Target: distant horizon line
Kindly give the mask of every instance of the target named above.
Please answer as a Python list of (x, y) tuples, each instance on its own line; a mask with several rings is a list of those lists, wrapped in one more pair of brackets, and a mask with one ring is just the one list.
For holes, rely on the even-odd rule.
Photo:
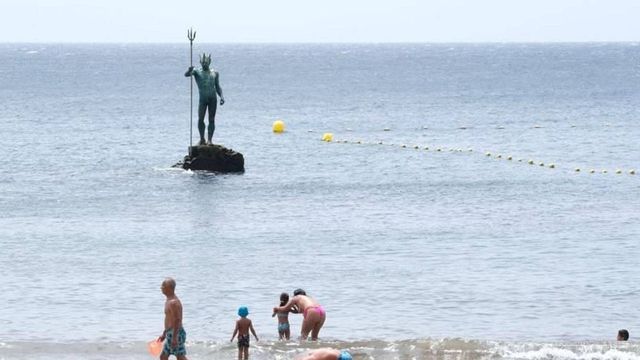
[[(196, 42), (200, 44), (244, 45), (348, 45), (385, 45), (408, 44), (442, 45), (451, 44), (463, 45), (484, 44), (639, 44), (640, 40), (619, 40), (597, 41), (587, 40), (565, 41), (550, 40), (552, 41), (382, 41), (378, 42), (374, 41), (316, 41), (312, 42), (298, 41), (276, 41), (272, 42), (250, 41), (242, 41), (232, 42), (228, 41), (220, 42)], [(0, 41), (2, 45), (14, 44), (35, 45), (54, 44), (64, 45), (62, 44), (93, 45), (175, 45), (189, 43), (185, 40), (180, 42), (130, 41), (44, 41)]]

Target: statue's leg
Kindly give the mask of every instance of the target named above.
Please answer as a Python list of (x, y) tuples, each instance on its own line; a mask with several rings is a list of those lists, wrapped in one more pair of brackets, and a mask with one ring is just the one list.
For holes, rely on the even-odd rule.
[(212, 145), (212, 137), (214, 133), (215, 129), (215, 117), (217, 109), (217, 99), (214, 98), (209, 104), (209, 114), (208, 135), (208, 143)]
[(199, 102), (198, 115), (198, 128), (200, 137), (200, 141), (199, 143), (200, 145), (204, 145), (206, 144), (204, 134), (205, 128), (205, 124), (204, 120), (207, 104), (203, 102)]

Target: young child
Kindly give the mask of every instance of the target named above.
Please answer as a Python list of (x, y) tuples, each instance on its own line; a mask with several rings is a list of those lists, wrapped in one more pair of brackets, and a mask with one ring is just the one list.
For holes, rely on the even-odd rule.
[(236, 324), (231, 340), (232, 343), (237, 333), (238, 337), (237, 345), (238, 343), (238, 360), (247, 360), (249, 357), (248, 352), (250, 344), (250, 339), (249, 330), (258, 342), (259, 340), (254, 329), (252, 325), (252, 321), (247, 318), (249, 312), (247, 306), (241, 306), (238, 310), (238, 314), (241, 318), (236, 321)]
[[(280, 312), (273, 312), (272, 317), (277, 315), (278, 321), (278, 331), (280, 340), (284, 339), (289, 340), (290, 338), (290, 326), (288, 318), (289, 311), (284, 311)], [(289, 299), (289, 295), (283, 292), (280, 296), (280, 306), (283, 306), (288, 303)]]

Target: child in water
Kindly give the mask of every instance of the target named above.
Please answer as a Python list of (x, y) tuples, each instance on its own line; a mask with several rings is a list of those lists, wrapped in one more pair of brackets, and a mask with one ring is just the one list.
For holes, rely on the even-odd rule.
[[(278, 327), (279, 339), (282, 340), (284, 339), (289, 340), (290, 338), (290, 326), (288, 318), (289, 311), (284, 311), (280, 312), (273, 312), (272, 317), (277, 315), (278, 321)], [(289, 295), (283, 292), (280, 296), (280, 306), (284, 306), (289, 300)]]
[(241, 318), (236, 321), (236, 324), (231, 340), (232, 343), (237, 333), (238, 337), (237, 345), (238, 343), (238, 360), (247, 360), (249, 356), (248, 352), (250, 344), (250, 339), (249, 330), (258, 342), (259, 340), (254, 329), (252, 325), (252, 321), (246, 317), (249, 315), (248, 308), (245, 306), (241, 306), (238, 310), (238, 314)]

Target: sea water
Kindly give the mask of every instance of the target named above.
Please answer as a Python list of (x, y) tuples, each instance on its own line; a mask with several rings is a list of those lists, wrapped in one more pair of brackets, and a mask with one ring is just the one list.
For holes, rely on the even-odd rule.
[[(0, 44), (0, 266), (3, 275), (0, 308), (0, 359), (148, 359), (144, 345), (163, 331), (163, 297), (159, 285), (166, 276), (175, 277), (183, 304), (190, 359), (235, 358), (237, 348), (230, 341), (238, 306), (246, 305), (261, 341), (251, 343), (253, 359), (289, 359), (309, 348), (324, 346), (351, 349), (357, 359), (640, 359), (636, 334), (640, 334), (640, 271), (640, 174), (640, 129), (640, 47), (636, 44), (425, 44), (227, 45), (194, 43), (194, 55), (210, 51), (227, 104), (218, 107), (214, 141), (244, 153), (246, 173), (238, 175), (207, 174), (171, 168), (187, 153), (190, 136), (189, 46), (185, 44)], [(279, 342), (271, 312), (281, 294), (302, 287), (325, 307), (328, 316), (319, 343)], [(270, 125), (278, 118), (286, 122), (285, 134), (272, 134)], [(614, 342), (619, 328), (629, 328), (632, 342)], [(290, 315), (293, 336), (299, 334), (301, 315)], [(324, 132), (334, 133), (334, 142), (321, 142)]]

